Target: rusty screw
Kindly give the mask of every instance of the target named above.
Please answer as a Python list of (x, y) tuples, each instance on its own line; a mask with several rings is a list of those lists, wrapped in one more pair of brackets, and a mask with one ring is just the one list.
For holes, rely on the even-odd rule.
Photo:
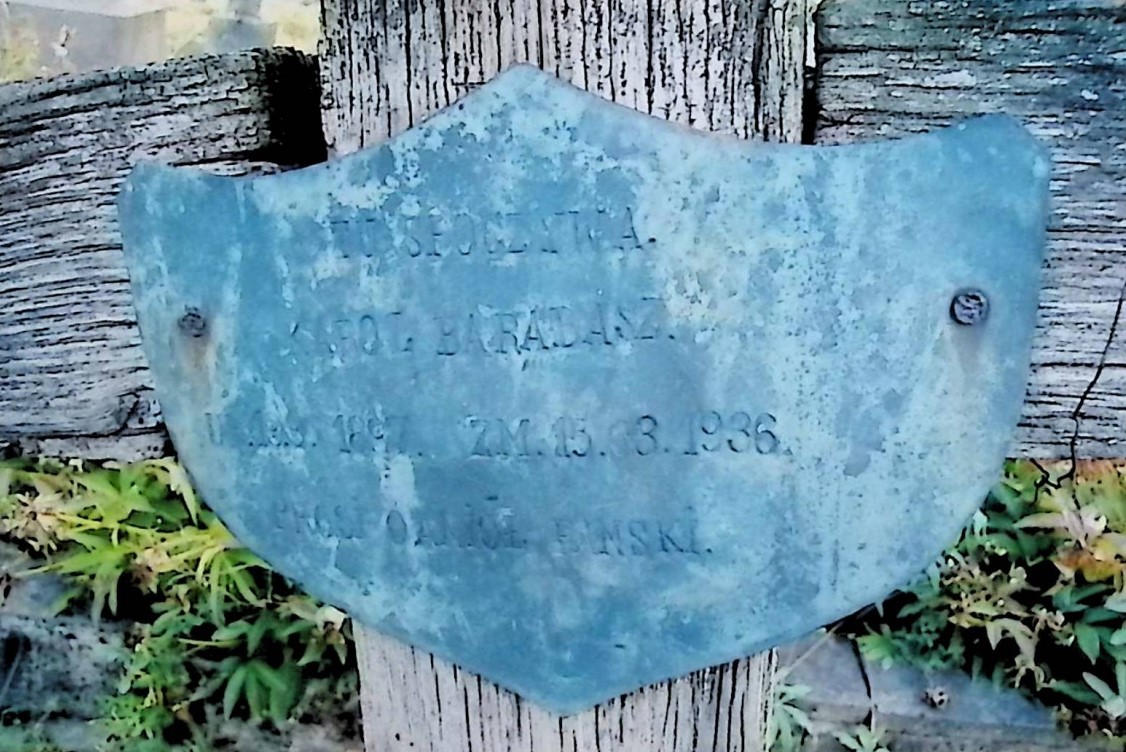
[(194, 338), (199, 338), (204, 336), (207, 331), (207, 320), (198, 308), (188, 307), (183, 315), (179, 319), (178, 324), (180, 331), (187, 336)]
[(989, 315), (989, 301), (984, 292), (978, 289), (965, 289), (956, 293), (951, 302), (950, 311), (951, 318), (960, 325), (971, 326), (984, 322)]

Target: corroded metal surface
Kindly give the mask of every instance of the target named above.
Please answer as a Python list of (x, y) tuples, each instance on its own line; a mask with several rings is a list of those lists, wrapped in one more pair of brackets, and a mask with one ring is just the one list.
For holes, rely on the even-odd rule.
[[(325, 165), (262, 179), (225, 179), (169, 168), (138, 167), (122, 196), (122, 226), (143, 338), (171, 435), (204, 496), (240, 538), (282, 571), (371, 626), (443, 656), (559, 712), (572, 712), (643, 685), (762, 650), (876, 600), (917, 572), (956, 533), (997, 478), (1024, 396), (1045, 226), (1048, 163), (1019, 125), (993, 117), (905, 141), (828, 149), (756, 145), (686, 130), (602, 101), (529, 68), (516, 68), (387, 145)], [(954, 298), (967, 289), (982, 293), (989, 316), (956, 322)]]

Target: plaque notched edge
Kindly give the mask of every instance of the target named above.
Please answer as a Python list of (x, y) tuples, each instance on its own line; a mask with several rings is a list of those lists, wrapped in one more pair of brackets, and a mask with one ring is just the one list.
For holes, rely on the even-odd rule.
[[(239, 182), (285, 180), (309, 170), (333, 169), (333, 165), (361, 163), (397, 140), (428, 129), (453, 127), (466, 112), (476, 117), (485, 117), (499, 106), (517, 104), (529, 86), (542, 86), (540, 96), (571, 98), (583, 105), (573, 110), (581, 113), (585, 107), (600, 107), (627, 127), (642, 122), (668, 130), (681, 138), (706, 138), (711, 146), (744, 154), (759, 154), (766, 150), (792, 153), (809, 151), (808, 145), (774, 144), (749, 141), (730, 135), (716, 134), (667, 121), (606, 100), (576, 87), (532, 66), (521, 65), (510, 69), (417, 125), (388, 141), (326, 163), (276, 175), (232, 179), (191, 168), (175, 168), (154, 163), (140, 163), (127, 179), (123, 192), (134, 192), (151, 179), (200, 182), (204, 192), (222, 185), (225, 189)], [(1036, 173), (1047, 168), (1047, 152), (1025, 128), (1011, 117), (990, 114), (923, 134), (915, 134), (901, 138), (856, 144), (821, 146), (817, 151), (822, 153), (874, 149), (887, 150), (883, 158), (893, 167), (898, 149), (910, 149), (921, 142), (969, 138), (977, 129), (990, 128), (990, 139), (974, 142), (974, 148), (993, 149), (1002, 142), (1022, 162), (1015, 167)], [(564, 716), (585, 710), (596, 703), (569, 704), (549, 701), (540, 693), (538, 703)], [(507, 89), (511, 90), (506, 98), (489, 100)], [(136, 254), (136, 249), (126, 249), (126, 255)], [(530, 697), (537, 693), (524, 691), (522, 695)], [(1017, 148), (1011, 147), (1014, 140), (1019, 142)]]

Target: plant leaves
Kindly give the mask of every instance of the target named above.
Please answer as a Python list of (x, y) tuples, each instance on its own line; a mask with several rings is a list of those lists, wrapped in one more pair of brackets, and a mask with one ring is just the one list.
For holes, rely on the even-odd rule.
[(846, 732), (836, 732), (834, 735), (835, 739), (844, 747), (852, 752), (864, 752), (860, 739), (854, 735)]
[(243, 690), (250, 713), (251, 720), (260, 720), (265, 717), (266, 703), (266, 692), (261, 680), (259, 672), (250, 668), (249, 663)]
[(243, 687), (246, 681), (249, 670), (248, 665), (244, 664), (239, 666), (230, 676), (227, 680), (223, 695), (222, 705), (224, 717), (230, 719), (232, 716), (242, 693)]
[[(129, 633), (131, 647), (102, 720), (124, 750), (165, 749), (164, 734), (171, 724), (210, 715), (193, 704), (215, 699), (226, 718), (245, 714), (281, 725), (300, 701), (323, 702), (312, 698), (319, 692), (336, 699), (355, 689), (353, 668), (340, 671), (334, 656), (348, 657), (346, 616), (295, 591), (251, 552), (241, 547), (214, 514), (199, 504), (181, 469), (173, 460), (95, 467), (80, 463), (0, 461), (0, 533), (34, 553), (38, 566), (14, 574), (33, 577), (49, 571), (63, 578), (65, 590), (57, 608), (89, 607), (94, 615), (128, 605), (130, 617), (138, 620)], [(270, 656), (270, 662), (249, 660), (243, 653)], [(193, 726), (192, 735), (210, 733)]]
[(1096, 706), (1101, 702), (1101, 697), (1089, 687), (1077, 682), (1059, 681), (1053, 681), (1047, 685), (1050, 689), (1085, 705)]
[(1098, 677), (1085, 671), (1082, 675), (1087, 684), (1104, 700), (1115, 696), (1115, 694), (1108, 684)]
[(1090, 662), (1093, 663), (1097, 660), (1100, 650), (1100, 636), (1097, 628), (1081, 623), (1076, 623), (1073, 628), (1078, 645)]
[(1126, 613), (1126, 593), (1122, 592), (1115, 592), (1114, 594), (1107, 598), (1103, 605), (1106, 608), (1119, 613)]
[(248, 631), (251, 627), (251, 623), (244, 620), (239, 620), (228, 624), (215, 630), (211, 638), (216, 641), (225, 641), (236, 640), (246, 635)]

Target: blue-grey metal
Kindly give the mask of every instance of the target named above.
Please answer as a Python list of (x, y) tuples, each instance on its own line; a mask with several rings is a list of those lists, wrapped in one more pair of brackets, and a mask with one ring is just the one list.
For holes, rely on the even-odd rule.
[[(122, 193), (122, 227), (144, 344), (170, 435), (204, 497), (243, 541), (281, 571), (366, 624), (442, 656), (564, 714), (638, 687), (762, 650), (878, 599), (916, 574), (958, 531), (996, 480), (1024, 397), (1045, 233), (1048, 163), (1042, 150), (1015, 122), (994, 116), (903, 141), (829, 148), (760, 145), (693, 132), (602, 101), (530, 68), (517, 68), (380, 148), (284, 175), (231, 180), (180, 169), (139, 166)], [(952, 318), (952, 300), (963, 290), (981, 291), (989, 317), (967, 327)]]

